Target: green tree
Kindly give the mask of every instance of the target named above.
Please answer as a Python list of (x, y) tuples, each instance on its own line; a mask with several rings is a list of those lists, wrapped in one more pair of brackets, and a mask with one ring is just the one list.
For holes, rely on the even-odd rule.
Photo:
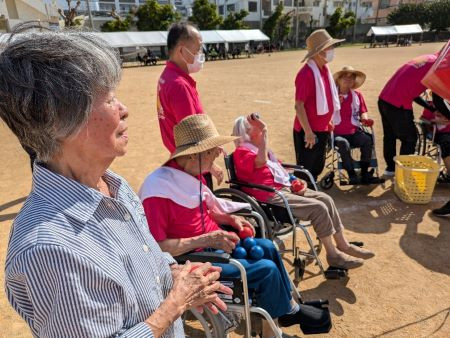
[(265, 22), (263, 26), (263, 32), (272, 40), (274, 40), (276, 31), (277, 25), (284, 9), (283, 2), (279, 2), (275, 10), (272, 14)]
[(137, 18), (137, 27), (139, 31), (158, 31), (167, 30), (171, 24), (175, 22), (180, 20), (180, 15), (174, 10), (172, 6), (168, 5), (161, 5), (155, 0), (147, 0), (145, 4), (141, 5), (137, 10), (135, 14)]
[(355, 25), (356, 21), (355, 15), (352, 11), (348, 11), (344, 15), (342, 7), (338, 7), (330, 18), (329, 21), (329, 25), (326, 30), (333, 36), (338, 37), (345, 35), (346, 30), (351, 26)]
[(447, 30), (450, 26), (450, 0), (439, 0), (428, 3), (429, 17), (429, 29), (437, 34), (441, 31)]
[(289, 12), (285, 14), (281, 15), (277, 23), (276, 29), (275, 32), (275, 41), (280, 42), (284, 41), (287, 37), (289, 34), (291, 30), (291, 21), (292, 17)]
[(230, 12), (221, 25), (221, 29), (229, 30), (236, 29), (245, 29), (249, 28), (247, 24), (243, 21), (247, 15), (250, 13), (246, 10), (242, 10), (238, 12)]
[(216, 29), (217, 26), (221, 25), (222, 19), (217, 12), (217, 8), (215, 4), (211, 3), (207, 0), (195, 0), (193, 4), (192, 11), (192, 16), (188, 19), (197, 25), (200, 30), (211, 30)]
[(423, 3), (419, 4), (402, 4), (389, 14), (387, 18), (389, 24), (395, 25), (412, 24), (419, 24), (423, 26), (428, 24), (430, 18), (429, 13), (429, 6)]

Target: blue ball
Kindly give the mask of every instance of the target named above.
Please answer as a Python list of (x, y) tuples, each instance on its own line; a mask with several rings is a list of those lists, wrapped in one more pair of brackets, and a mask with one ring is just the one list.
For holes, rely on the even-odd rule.
[(248, 251), (253, 247), (257, 244), (256, 243), (255, 239), (251, 237), (248, 237), (244, 239), (242, 243), (243, 243), (243, 247)]
[(247, 252), (244, 248), (240, 246), (236, 246), (233, 252), (232, 253), (232, 257), (238, 259), (245, 259), (247, 256)]
[(260, 260), (264, 255), (264, 251), (262, 247), (258, 245), (254, 245), (250, 250), (249, 254), (251, 259), (256, 260)]

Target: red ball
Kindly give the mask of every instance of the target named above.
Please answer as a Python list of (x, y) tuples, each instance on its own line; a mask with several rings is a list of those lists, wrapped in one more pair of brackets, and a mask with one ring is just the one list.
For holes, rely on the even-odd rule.
[(291, 188), (292, 192), (296, 192), (300, 191), (304, 189), (304, 185), (303, 182), (297, 179), (291, 182)]
[(248, 237), (252, 237), (254, 236), (253, 231), (250, 227), (246, 226), (244, 226), (242, 230), (239, 232), (239, 236), (242, 240)]

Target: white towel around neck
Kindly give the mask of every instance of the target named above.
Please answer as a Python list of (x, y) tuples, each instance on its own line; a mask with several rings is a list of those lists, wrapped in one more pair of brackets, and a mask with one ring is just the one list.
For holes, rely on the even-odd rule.
[[(200, 196), (199, 191), (200, 181), (196, 178), (180, 170), (166, 166), (162, 166), (147, 176), (138, 193), (139, 197), (142, 202), (147, 198), (154, 197), (166, 198), (171, 200), (177, 204), (190, 209), (194, 209), (200, 205)], [(245, 209), (251, 210), (251, 204), (235, 202), (220, 198), (215, 197), (211, 191), (206, 185), (202, 185), (202, 201), (205, 201), (209, 210), (224, 213), (230, 213)]]
[[(274, 181), (277, 183), (288, 187), (291, 186), (288, 173), (279, 162), (275, 156), (272, 151), (268, 150), (268, 159), (266, 163), (274, 178)], [(251, 151), (256, 154), (258, 154), (259, 150), (256, 146), (248, 142), (243, 142), (245, 143), (241, 143), (241, 146)]]
[[(307, 64), (311, 69), (313, 73), (315, 83), (316, 95), (316, 101), (317, 115), (326, 115), (329, 111), (328, 102), (326, 96), (325, 87), (321, 76), (320, 71), (315, 61), (310, 59)], [(340, 103), (337, 88), (334, 81), (333, 77), (328, 67), (324, 65), (326, 68), (328, 76), (331, 89), (332, 98), (333, 106), (333, 113), (340, 110)]]
[[(354, 126), (359, 127), (360, 125), (360, 120), (359, 116), (361, 103), (359, 98), (357, 94), (354, 90), (350, 90), (350, 94), (348, 95), (352, 95), (351, 112), (352, 110), (351, 117), (351, 122)], [(334, 125), (339, 125), (341, 122), (341, 118), (340, 109), (336, 111), (335, 111), (333, 115), (333, 121)]]

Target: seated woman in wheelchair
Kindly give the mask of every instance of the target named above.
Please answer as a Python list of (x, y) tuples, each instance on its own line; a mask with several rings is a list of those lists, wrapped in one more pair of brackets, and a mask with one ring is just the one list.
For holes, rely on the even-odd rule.
[(438, 179), (440, 183), (450, 183), (450, 103), (434, 93), (432, 94), (433, 100), (433, 104), (436, 110), (432, 112), (431, 110), (425, 109), (421, 117), (421, 120), (436, 124), (436, 133), (434, 142), (440, 146), (441, 150), (441, 154), (446, 170)]
[[(161, 249), (175, 256), (207, 248), (223, 250), (230, 254), (240, 239), (235, 233), (222, 230), (219, 225), (228, 225), (239, 231), (245, 226), (252, 226), (242, 217), (228, 214), (247, 206), (247, 204), (233, 202), (215, 197), (205, 184), (202, 174), (209, 172), (214, 161), (222, 152), (221, 146), (237, 138), (229, 136), (220, 136), (211, 120), (206, 114), (188, 116), (174, 127), (176, 149), (167, 163), (147, 176), (139, 192), (151, 232)], [(247, 272), (248, 288), (255, 291), (258, 305), (266, 310), (273, 318), (277, 318), (280, 326), (289, 326), (306, 322), (310, 325), (322, 326), (328, 318), (322, 310), (308, 305), (298, 305), (292, 298), (289, 277), (283, 265), (280, 255), (271, 241), (266, 239), (256, 239), (256, 243), (264, 249), (263, 259), (256, 261), (244, 259), (239, 260), (244, 266)], [(228, 264), (221, 264), (221, 277), (240, 277), (239, 269)], [(263, 336), (270, 337), (274, 335), (267, 323), (263, 327)]]
[[(246, 117), (242, 116), (236, 119), (233, 131), (233, 136), (240, 136), (240, 139), (235, 141), (236, 149), (233, 155), (235, 170), (238, 180), (248, 183), (270, 186), (282, 192), (289, 204), (293, 215), (299, 219), (312, 222), (315, 232), (322, 242), (327, 254), (326, 258), (329, 265), (337, 268), (348, 269), (360, 267), (363, 263), (363, 259), (368, 259), (374, 256), (372, 252), (349, 243), (343, 233), (343, 226), (337, 209), (331, 197), (323, 192), (308, 189), (306, 182), (302, 181), (303, 189), (296, 192), (291, 187), (289, 175), (268, 147), (267, 125), (254, 113)], [(252, 188), (242, 188), (243, 191), (260, 201), (276, 205), (284, 206), (284, 201), (276, 194)], [(337, 247), (333, 245), (332, 235), (336, 241)]]
[[(347, 171), (349, 179), (349, 184), (353, 185), (358, 184), (366, 184), (383, 183), (381, 179), (373, 176), (373, 171), (369, 171), (370, 162), (372, 157), (373, 147), (373, 143), (372, 136), (364, 131), (361, 126), (371, 127), (374, 121), (368, 118), (366, 105), (362, 94), (355, 90), (364, 83), (366, 76), (363, 72), (355, 70), (350, 66), (346, 66), (333, 75), (335, 81), (339, 92), (339, 96), (341, 107), (340, 111), (336, 111), (333, 117), (335, 144), (338, 148), (342, 161), (343, 168)], [(360, 179), (355, 171), (351, 154), (351, 148), (360, 147), (361, 155), (360, 163), (361, 173)]]

